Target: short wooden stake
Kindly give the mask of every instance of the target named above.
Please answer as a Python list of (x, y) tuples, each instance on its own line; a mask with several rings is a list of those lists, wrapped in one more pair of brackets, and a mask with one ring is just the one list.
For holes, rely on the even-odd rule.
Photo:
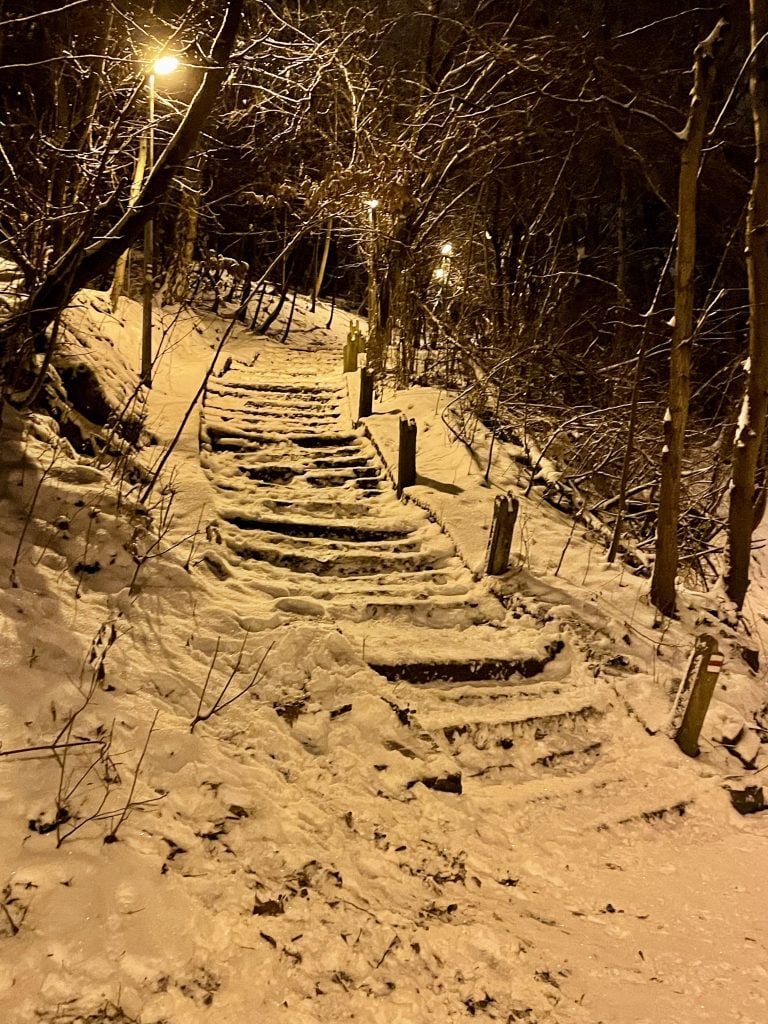
[(417, 425), (414, 419), (407, 420), (405, 416), (401, 416), (399, 422), (399, 439), (398, 468), (396, 494), (401, 497), (404, 488), (416, 483), (416, 447)]
[(361, 376), (360, 381), (358, 412), (358, 420), (370, 415), (372, 412), (374, 387), (375, 378), (374, 373), (366, 368), (362, 368), (360, 372)]
[(357, 368), (357, 350), (356, 343), (348, 338), (343, 351), (343, 373), (355, 372)]
[(708, 634), (703, 634), (696, 638), (693, 652), (684, 678), (676, 696), (672, 716), (672, 730), (676, 741), (681, 750), (690, 757), (695, 757), (699, 754), (698, 741), (723, 662), (716, 640)]
[(363, 353), (365, 349), (365, 340), (360, 328), (358, 321), (354, 321), (350, 326), (348, 335), (348, 339), (352, 345), (353, 343), (357, 354)]
[(357, 320), (349, 325), (347, 337), (347, 343), (352, 350), (357, 354), (363, 353), (365, 346), (363, 336)]
[(513, 533), (519, 508), (519, 501), (508, 493), (507, 495), (497, 495), (494, 502), (494, 509), (488, 548), (486, 575), (501, 576), (508, 570)]

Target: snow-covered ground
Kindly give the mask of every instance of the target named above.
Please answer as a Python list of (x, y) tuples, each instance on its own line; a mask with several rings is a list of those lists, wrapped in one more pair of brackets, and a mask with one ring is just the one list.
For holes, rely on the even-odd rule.
[[(365, 426), (354, 428), (355, 380), (341, 374), (340, 346), (351, 319), (337, 310), (331, 332), (300, 298), (290, 339), (257, 338), (238, 326), (224, 348), (203, 409), (194, 409), (167, 464), (173, 491), (153, 490), (151, 525), (128, 475), (74, 454), (41, 415), (23, 421), (7, 409), (0, 453), (0, 621), (3, 667), (0, 744), (0, 1020), (13, 1024), (115, 1020), (159, 1024), (370, 1021), (394, 1024), (479, 1020), (605, 1024), (731, 1022), (761, 1024), (766, 1020), (768, 820), (735, 814), (722, 784), (744, 772), (720, 741), (742, 728), (741, 755), (763, 766), (755, 713), (762, 683), (739, 656), (740, 637), (708, 615), (706, 597), (688, 594), (681, 622), (656, 629), (645, 595), (648, 581), (605, 561), (601, 546), (525, 486), (513, 451), (497, 444), (486, 485), (487, 439), (479, 430), (472, 452), (455, 440), (438, 415), (450, 397), (428, 388), (380, 396)], [(147, 408), (154, 444), (141, 453), (145, 466), (156, 464), (179, 425), (228, 322), (210, 314), (158, 314), (168, 327)], [(727, 661), (696, 762), (682, 756), (662, 728), (696, 632), (716, 634)], [(139, 308), (126, 301), (115, 320), (98, 295), (85, 293), (71, 323), (120, 405), (132, 394), (138, 355)], [(522, 500), (510, 572), (492, 583), (480, 579), (494, 494), (509, 488)], [(402, 505), (391, 495), (376, 450), (393, 469), (399, 413), (419, 422), (418, 479)], [(428, 664), (481, 667), (458, 681), (406, 682), (397, 666)], [(499, 678), (493, 665), (536, 655), (542, 671)], [(752, 646), (762, 651), (761, 582), (752, 595)], [(361, 571), (335, 573), (346, 557)]]

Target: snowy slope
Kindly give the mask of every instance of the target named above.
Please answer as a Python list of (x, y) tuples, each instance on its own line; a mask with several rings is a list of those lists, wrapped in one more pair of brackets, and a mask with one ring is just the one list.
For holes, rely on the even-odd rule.
[[(721, 788), (723, 765), (714, 755), (693, 763), (637, 719), (662, 711), (691, 640), (682, 626), (654, 635), (641, 581), (605, 567), (584, 537), (572, 543), (565, 572), (553, 577), (552, 558), (569, 525), (532, 501), (525, 522), (538, 544), (498, 589), (504, 605), (474, 578), (470, 530), (486, 513), (488, 493), (452, 517), (445, 490), (416, 494), (450, 532), (388, 494), (384, 469), (361, 432), (330, 415), (335, 394), (343, 417), (345, 384), (337, 370), (338, 340), (302, 309), (287, 348), (239, 330), (227, 351), (237, 361), (209, 389), (203, 422), (194, 414), (171, 461), (177, 493), (160, 544), (128, 484), (57, 444), (49, 420), (6, 417), (2, 447), (0, 619), (4, 671), (0, 753), (58, 742), (58, 748), (0, 757), (0, 1018), (4, 1021), (278, 1022), (296, 1024), (359, 1019), (414, 1024), (480, 1019), (529, 1022), (764, 1021), (767, 925), (757, 910), (766, 901), (767, 825), (761, 816), (738, 817)], [(225, 323), (204, 314), (176, 321), (148, 404), (160, 445), (171, 437)], [(405, 637), (390, 665), (451, 652), (454, 664), (469, 657), (461, 638), (511, 655), (558, 637), (564, 648), (533, 677), (391, 680), (368, 664)], [(434, 561), (417, 587), (411, 571), (387, 569), (370, 589), (368, 575), (334, 573), (331, 552), (344, 552), (349, 536), (290, 536), (281, 526), (288, 520), (393, 532)], [(330, 393), (321, 410), (296, 399), (268, 432), (269, 404), (247, 407), (249, 383), (273, 385), (288, 373)], [(341, 466), (320, 466), (295, 448), (310, 419), (313, 431), (349, 436)], [(442, 593), (452, 610), (429, 625), (412, 619), (414, 593)], [(362, 510), (349, 459), (377, 468), (377, 486)], [(123, 324), (108, 326), (133, 358), (138, 311), (126, 304)], [(724, 678), (747, 711), (751, 684), (733, 656)], [(243, 534), (291, 564), (242, 557)], [(299, 470), (290, 480), (260, 480), (247, 471), (267, 465)], [(463, 610), (467, 593), (490, 612), (484, 625)], [(467, 496), (475, 485), (461, 476), (465, 455), (454, 455), (453, 479)], [(339, 470), (330, 489), (307, 484), (306, 475)], [(307, 572), (312, 546), (329, 573)], [(430, 636), (433, 650), (413, 648), (414, 631)], [(460, 776), (462, 793), (433, 783)], [(211, 438), (237, 438), (237, 449), (217, 447)], [(433, 422), (437, 451), (446, 446)]]

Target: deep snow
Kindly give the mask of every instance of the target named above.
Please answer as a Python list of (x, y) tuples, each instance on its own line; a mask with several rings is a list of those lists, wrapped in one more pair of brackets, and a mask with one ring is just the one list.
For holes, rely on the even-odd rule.
[[(339, 394), (339, 428), (368, 459), (366, 431), (352, 426), (355, 381), (341, 375), (340, 345), (350, 320), (338, 310), (330, 333), (302, 300), (288, 344), (237, 330), (221, 356), (235, 362), (209, 389), (202, 425), (196, 409), (170, 462), (175, 497), (156, 537), (169, 497), (153, 494), (154, 526), (149, 525), (130, 482), (67, 449), (46, 418), (6, 416), (0, 456), (0, 621), (3, 665), (0, 752), (58, 741), (84, 745), (0, 757), (0, 1019), (7, 1021), (277, 1022), (368, 1021), (409, 1024), (468, 1020), (624, 1024), (720, 1021), (761, 1024), (766, 1018), (768, 824), (764, 815), (738, 816), (722, 786), (742, 765), (716, 741), (746, 723), (745, 742), (758, 743), (762, 681), (743, 664), (734, 630), (711, 619), (704, 596), (688, 595), (682, 621), (655, 630), (644, 579), (605, 561), (601, 548), (577, 526), (555, 576), (572, 524), (534, 492), (522, 503), (510, 574), (491, 584), (473, 578), (483, 561), (493, 493), (526, 482), (510, 448), (496, 444), (489, 488), (483, 483), (488, 439), (479, 429), (472, 452), (455, 441), (438, 416), (450, 397), (429, 388), (379, 396), (365, 429), (391, 467), (399, 412), (419, 421), (419, 479), (400, 505), (382, 480), (379, 495), (359, 502), (345, 482), (329, 507), (296, 487), (290, 500), (268, 483), (255, 497), (234, 464), (288, 464), (291, 415), (330, 430), (332, 408), (246, 407), (248, 385), (302, 384)], [(231, 512), (280, 519), (293, 499), (300, 521), (349, 522), (402, 528), (432, 563), (429, 583), (393, 572), (367, 590), (350, 579), (233, 558)], [(141, 454), (150, 465), (172, 436), (228, 321), (201, 313), (157, 316), (170, 325), (148, 403), (150, 427), (159, 441)], [(698, 761), (685, 758), (662, 731), (695, 631), (717, 634), (728, 657)], [(123, 400), (131, 394), (138, 355), (138, 307), (126, 301), (115, 321), (99, 295), (84, 292), (72, 328)], [(556, 639), (564, 646), (535, 677), (418, 685), (388, 680), (367, 664), (522, 655)], [(215, 453), (205, 437), (226, 413), (252, 451)], [(421, 620), (391, 606), (442, 588), (449, 609)], [(279, 535), (268, 544), (288, 556), (327, 541)], [(751, 597), (752, 644), (762, 649), (762, 582)], [(431, 789), (423, 781), (462, 772), (462, 794)], [(243, 689), (244, 695), (190, 731), (191, 721)], [(268, 462), (258, 435), (270, 410), (274, 415)], [(466, 612), (467, 594), (484, 610), (479, 625)], [(134, 806), (107, 844), (129, 798)], [(69, 815), (52, 828), (57, 802)]]

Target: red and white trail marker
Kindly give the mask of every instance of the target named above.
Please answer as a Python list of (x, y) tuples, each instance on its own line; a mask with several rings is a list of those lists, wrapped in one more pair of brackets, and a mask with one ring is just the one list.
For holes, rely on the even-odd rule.
[(711, 655), (707, 667), (707, 671), (714, 674), (719, 674), (724, 664), (724, 655), (718, 652)]

